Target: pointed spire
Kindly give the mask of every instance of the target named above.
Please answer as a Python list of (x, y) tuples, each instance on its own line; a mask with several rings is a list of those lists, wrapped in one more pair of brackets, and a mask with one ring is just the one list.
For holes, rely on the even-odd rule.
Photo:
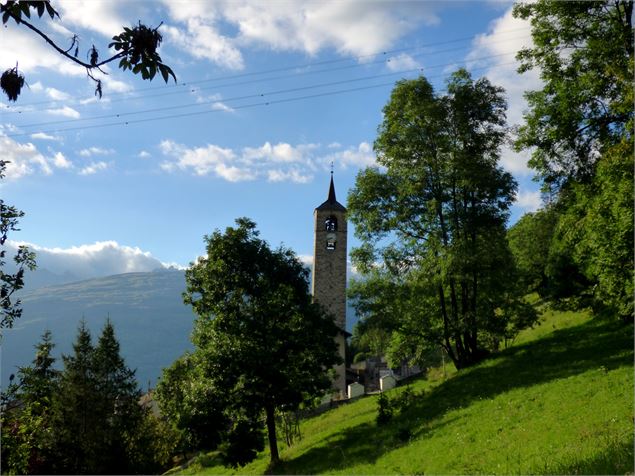
[(329, 191), (327, 200), (318, 207), (316, 208), (319, 210), (330, 210), (347, 211), (341, 204), (337, 202), (334, 183), (333, 174), (333, 170), (331, 170), (331, 174), (330, 181)]
[(333, 175), (333, 170), (331, 170), (331, 174), (329, 192), (327, 202), (330, 203), (335, 203), (337, 202), (336, 197), (334, 184)]

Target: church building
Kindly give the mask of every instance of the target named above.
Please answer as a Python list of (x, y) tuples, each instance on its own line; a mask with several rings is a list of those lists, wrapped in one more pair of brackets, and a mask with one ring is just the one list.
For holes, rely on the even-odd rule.
[[(330, 186), (327, 200), (317, 207), (314, 211), (314, 248), (312, 292), (314, 300), (322, 305), (333, 317), (340, 331), (336, 338), (341, 358), (345, 361), (346, 317), (347, 226), (346, 215), (346, 208), (337, 201), (333, 179), (333, 172), (331, 172)], [(345, 362), (334, 368), (337, 374), (334, 383), (334, 388), (341, 398), (346, 398), (346, 377)]]

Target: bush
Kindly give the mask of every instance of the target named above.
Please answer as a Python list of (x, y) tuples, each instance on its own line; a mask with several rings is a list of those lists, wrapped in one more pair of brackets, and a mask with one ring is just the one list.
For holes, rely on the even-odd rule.
[(392, 403), (389, 398), (383, 392), (379, 394), (378, 405), (378, 411), (376, 419), (377, 425), (381, 426), (387, 424), (392, 418), (393, 414), (393, 410)]

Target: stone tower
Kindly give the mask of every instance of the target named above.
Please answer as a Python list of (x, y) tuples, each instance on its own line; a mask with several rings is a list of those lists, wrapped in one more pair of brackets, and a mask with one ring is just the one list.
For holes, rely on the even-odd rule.
[[(345, 360), (346, 316), (346, 282), (347, 260), (347, 232), (346, 209), (336, 199), (333, 177), (332, 171), (328, 199), (314, 210), (314, 252), (312, 293), (315, 301), (320, 303), (333, 317), (340, 330), (336, 338), (341, 358)], [(333, 384), (341, 399), (346, 397), (346, 387), (345, 364), (335, 367), (337, 376)]]

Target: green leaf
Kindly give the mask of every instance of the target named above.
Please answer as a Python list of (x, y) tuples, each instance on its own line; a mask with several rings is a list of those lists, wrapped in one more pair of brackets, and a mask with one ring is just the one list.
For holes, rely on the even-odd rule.
[(28, 4), (28, 3), (25, 2), (17, 4), (19, 5), (21, 9), (23, 14), (28, 18), (30, 18), (30, 8)]
[(59, 19), (59, 15), (55, 9), (51, 6), (49, 1), (46, 1), (45, 4), (46, 9), (48, 14), (49, 14), (51, 19), (54, 19), (55, 16), (58, 16)]
[(159, 70), (166, 84), (168, 82), (169, 78), (169, 74), (167, 70), (167, 67), (162, 64), (158, 64)]

